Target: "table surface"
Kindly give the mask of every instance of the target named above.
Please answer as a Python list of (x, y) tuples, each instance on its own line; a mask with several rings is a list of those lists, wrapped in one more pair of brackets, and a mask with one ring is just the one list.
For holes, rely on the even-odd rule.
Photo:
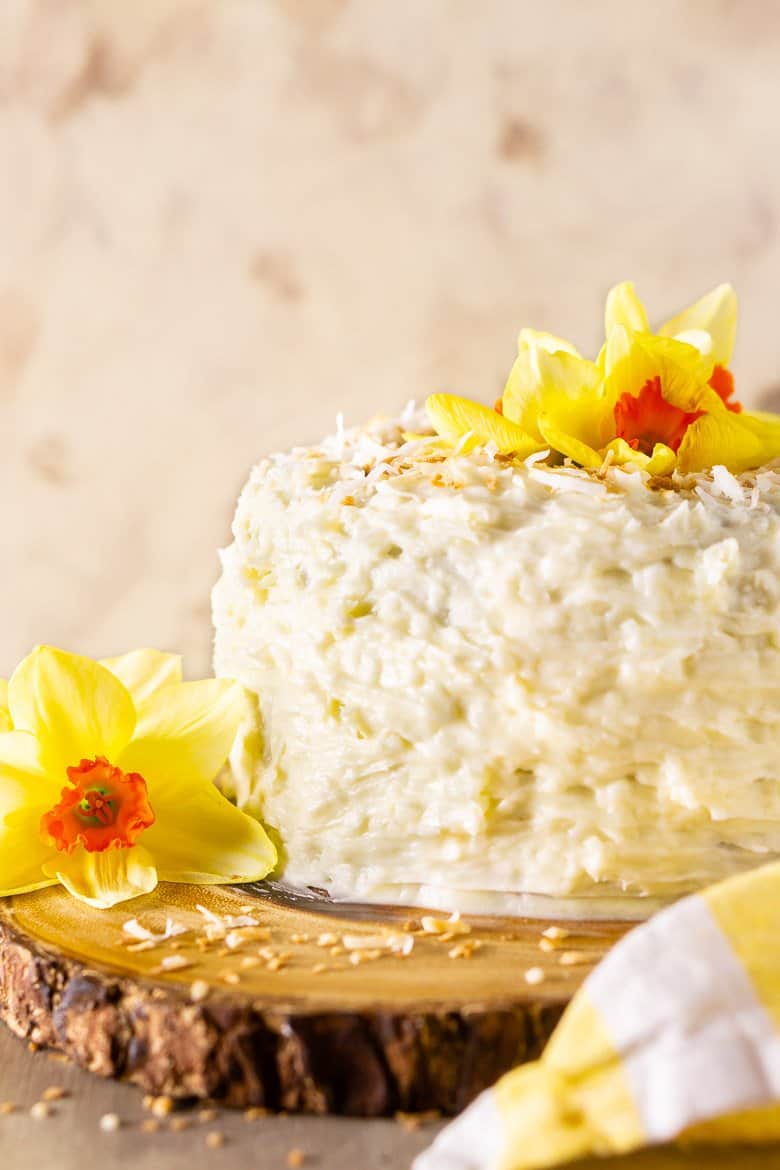
[[(132, 1087), (95, 1078), (44, 1052), (31, 1053), (25, 1045), (0, 1025), (0, 1101), (14, 1101), (19, 1111), (0, 1117), (0, 1164), (4, 1170), (43, 1170), (54, 1165), (60, 1170), (129, 1170), (156, 1170), (164, 1163), (166, 1170), (206, 1166), (219, 1170), (241, 1170), (251, 1164), (269, 1170), (285, 1170), (291, 1150), (303, 1152), (303, 1166), (312, 1170), (407, 1170), (415, 1154), (431, 1142), (439, 1126), (429, 1123), (411, 1132), (398, 1121), (288, 1116), (246, 1120), (240, 1111), (219, 1110), (214, 1120), (201, 1121), (198, 1109), (174, 1114), (174, 1125), (189, 1123), (180, 1131), (168, 1132), (171, 1118), (161, 1122), (161, 1130), (153, 1135), (142, 1132), (139, 1123), (150, 1118), (140, 1093)], [(776, 1170), (780, 1165), (780, 1146), (772, 1149), (677, 1150), (647, 1151), (631, 1157), (577, 1163), (574, 1170), (717, 1170), (730, 1166), (745, 1170)], [(68, 1095), (52, 1104), (50, 1116), (38, 1120), (29, 1115), (30, 1108), (51, 1087), (63, 1088)], [(106, 1133), (100, 1127), (101, 1117), (116, 1112), (122, 1123), (118, 1132)], [(225, 1139), (221, 1148), (209, 1148), (206, 1137), (217, 1132)]]

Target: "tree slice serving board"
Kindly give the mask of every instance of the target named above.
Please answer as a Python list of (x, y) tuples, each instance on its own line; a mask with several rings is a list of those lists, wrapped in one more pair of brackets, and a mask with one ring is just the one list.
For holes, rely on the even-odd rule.
[[(537, 1056), (583, 977), (629, 926), (617, 923), (557, 923), (567, 937), (543, 941), (544, 920), (469, 917), (458, 933), (442, 928), (446, 915), (423, 922), (423, 912), (387, 907), (350, 906), (293, 894), (269, 882), (250, 888), (162, 885), (152, 894), (108, 911), (92, 911), (56, 887), (0, 901), (0, 1017), (22, 1038), (61, 1051), (79, 1065), (98, 1074), (123, 1078), (154, 1094), (211, 1099), (230, 1105), (292, 1111), (379, 1116), (401, 1111), (457, 1112), (510, 1067)], [(130, 919), (158, 935), (169, 921), (184, 931), (164, 941), (133, 938), (125, 929)], [(524, 973), (533, 967), (538, 971), (527, 983)]]

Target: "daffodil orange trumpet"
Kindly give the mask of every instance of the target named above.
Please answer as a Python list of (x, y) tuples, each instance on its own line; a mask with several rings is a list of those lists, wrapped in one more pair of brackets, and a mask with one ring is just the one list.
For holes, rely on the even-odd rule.
[(246, 709), (242, 686), (224, 678), (182, 683), (180, 659), (173, 655), (143, 649), (101, 663), (49, 647), (40, 647), (22, 661), (10, 680), (0, 686), (0, 896), (22, 893), (60, 882), (72, 895), (100, 909), (153, 890), (159, 880), (216, 884), (264, 878), (276, 862), (276, 850), (260, 824), (230, 803), (213, 783), (229, 753)]
[(736, 331), (736, 296), (729, 285), (721, 285), (651, 333), (644, 307), (627, 281), (610, 291), (605, 309), (605, 343), (596, 361), (585, 360), (570, 343), (548, 333), (522, 329), (518, 341), (518, 354), (495, 410), (450, 394), (433, 394), (426, 404), (430, 420), (439, 437), (465, 451), (487, 443), (520, 459), (546, 449), (583, 467), (598, 471), (606, 462), (655, 475), (701, 471), (720, 464), (737, 473), (755, 468), (780, 456), (780, 416), (746, 412), (734, 397), (734, 382), (730, 367)]

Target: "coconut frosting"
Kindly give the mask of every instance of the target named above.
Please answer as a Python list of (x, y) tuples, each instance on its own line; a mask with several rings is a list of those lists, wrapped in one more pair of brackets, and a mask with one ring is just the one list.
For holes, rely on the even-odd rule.
[(520, 463), (486, 446), (464, 454), (403, 433), (420, 422), (408, 417), (336, 433), (318, 445), (267, 458), (254, 469), (240, 499), (213, 600), (216, 674), (238, 677), (256, 699), (232, 758), (231, 783), (240, 803), (259, 809), (281, 840), (284, 875), (292, 882), (325, 887), (334, 897), (475, 909), (632, 915), (780, 853), (780, 473), (772, 467), (734, 476), (724, 468), (666, 480), (605, 464), (599, 473), (549, 461), (543, 451)]

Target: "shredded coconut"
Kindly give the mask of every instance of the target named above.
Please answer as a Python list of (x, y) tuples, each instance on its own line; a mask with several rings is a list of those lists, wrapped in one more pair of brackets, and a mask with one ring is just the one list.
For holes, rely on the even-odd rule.
[(743, 489), (738, 480), (723, 465), (716, 465), (712, 470), (712, 478), (713, 486), (723, 495), (735, 503), (741, 504), (744, 500), (744, 494)]
[(157, 932), (143, 926), (136, 917), (124, 921), (122, 928), (123, 932), (135, 940), (157, 944), (179, 935), (188, 933), (188, 928), (181, 923), (175, 922), (172, 918), (167, 917), (163, 931)]

